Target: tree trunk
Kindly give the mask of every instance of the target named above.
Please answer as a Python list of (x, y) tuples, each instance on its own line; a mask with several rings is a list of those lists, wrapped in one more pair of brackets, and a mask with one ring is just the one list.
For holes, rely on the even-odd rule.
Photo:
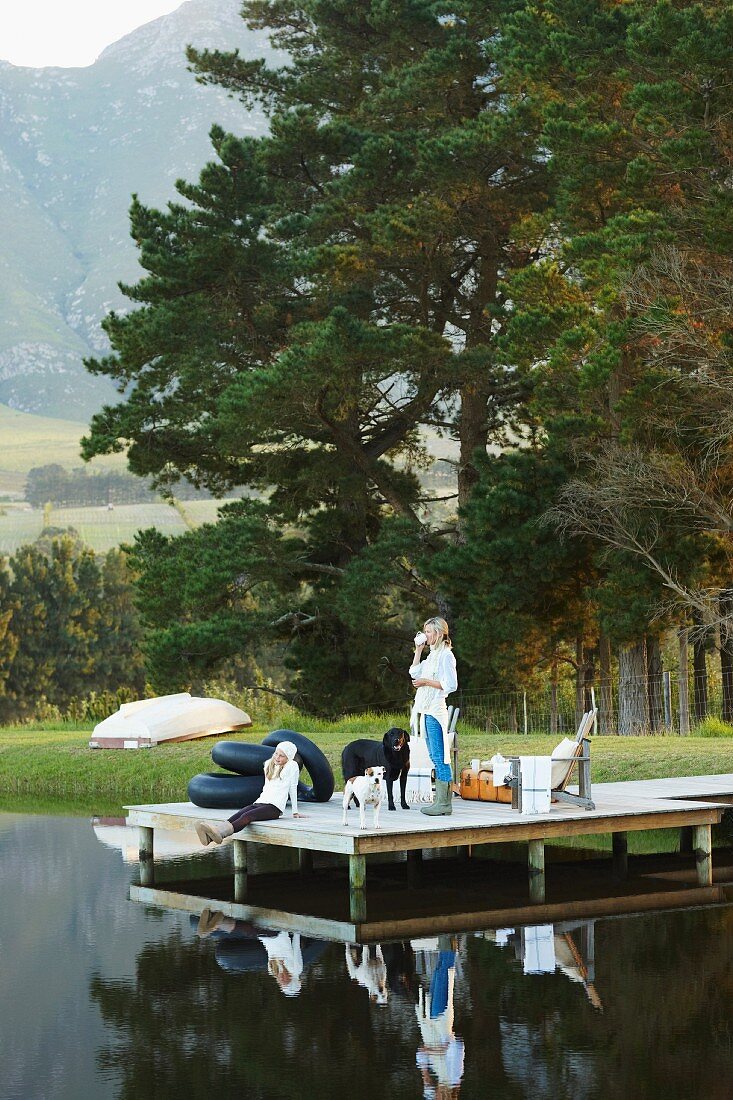
[(722, 688), (722, 719), (726, 722), (733, 723), (733, 589), (722, 590), (719, 597), (720, 622), (720, 657)]
[[(491, 384), (487, 381), (486, 374), (482, 372), (464, 383), (460, 390), (461, 405), (459, 423), (460, 452), (457, 479), (458, 507), (465, 505), (470, 497), (479, 477), (476, 461), (477, 452), (485, 453), (488, 439), (488, 405), (491, 394)], [(495, 302), (499, 275), (500, 257), (499, 243), (493, 232), (487, 232), (478, 243), (479, 262), (476, 271), (476, 283), (474, 292), (471, 296), (470, 317), (466, 327), (466, 348), (490, 343), (492, 338), (491, 323), (488, 307)], [(459, 523), (459, 539), (462, 537)]]
[(551, 668), (551, 687), (550, 710), (550, 733), (555, 736), (558, 732), (558, 669), (557, 662), (553, 661)]
[(647, 686), (649, 719), (651, 732), (655, 732), (664, 726), (662, 670), (662, 661), (660, 644), (658, 636), (647, 636), (646, 640), (647, 660)]
[(647, 733), (649, 727), (646, 682), (646, 648), (644, 640), (623, 648), (619, 651), (619, 711), (618, 732), (622, 735), (637, 735)]
[[(706, 639), (701, 630), (696, 629), (693, 636), (693, 715), (697, 722), (703, 721), (707, 715), (708, 709), (708, 690), (706, 656)], [(703, 624), (699, 613), (693, 611), (693, 621), (698, 628)]]
[(689, 672), (688, 632), (686, 628), (681, 628), (678, 633), (679, 648), (678, 653), (678, 681), (679, 709), (679, 735), (689, 735), (690, 729), (689, 684)]
[(458, 505), (463, 506), (467, 503), (478, 480), (479, 474), (475, 462), (477, 451), (485, 452), (487, 440), (487, 394), (482, 386), (472, 384), (464, 386), (461, 392), (460, 441), (459, 463), (457, 477)]
[(586, 676), (587, 672), (585, 660), (584, 642), (581, 635), (576, 638), (576, 663), (575, 692), (575, 719), (576, 729), (578, 728), (585, 712), (585, 694)]
[(612, 680), (612, 659), (610, 641), (602, 632), (599, 638), (599, 662), (600, 670), (598, 733), (610, 733), (614, 731), (614, 718)]

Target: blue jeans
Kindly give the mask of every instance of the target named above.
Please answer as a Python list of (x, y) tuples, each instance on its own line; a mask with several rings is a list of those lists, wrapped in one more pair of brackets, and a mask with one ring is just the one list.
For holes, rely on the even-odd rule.
[(455, 967), (456, 953), (452, 951), (440, 951), (438, 963), (433, 973), (430, 988), (430, 1015), (431, 1019), (439, 1018), (446, 1010), (448, 1006), (448, 995), (449, 989), (448, 978), (449, 969)]
[(444, 762), (444, 750), (442, 729), (440, 723), (431, 715), (425, 715), (425, 726), (428, 751), (435, 770), (437, 780), (450, 783), (452, 779), (451, 765)]

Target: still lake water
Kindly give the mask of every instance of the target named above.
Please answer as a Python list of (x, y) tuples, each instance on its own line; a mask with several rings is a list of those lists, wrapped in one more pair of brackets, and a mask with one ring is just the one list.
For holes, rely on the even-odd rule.
[(489, 1098), (513, 1100), (644, 1100), (655, 1097), (715, 1100), (733, 1099), (733, 905), (431, 937), (361, 949), (241, 924), (200, 935), (198, 916), (144, 906), (128, 899), (138, 869), (97, 836), (88, 819), (7, 814), (0, 814), (0, 1097), (4, 1100), (133, 1100), (186, 1100), (323, 1098), (327, 1100)]

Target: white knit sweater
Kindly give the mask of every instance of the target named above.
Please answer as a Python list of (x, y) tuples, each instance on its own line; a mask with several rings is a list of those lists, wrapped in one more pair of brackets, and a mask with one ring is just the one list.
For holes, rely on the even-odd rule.
[[(255, 801), (259, 803), (266, 803), (276, 806), (282, 813), (285, 809), (289, 796), (293, 814), (298, 813), (297, 788), (299, 777), (299, 766), (294, 760), (289, 760), (283, 767), (278, 777), (268, 780), (266, 777), (263, 791)], [(266, 770), (267, 763), (263, 766)]]
[(424, 686), (417, 689), (411, 715), (411, 727), (413, 734), (425, 736), (424, 720), (426, 715), (431, 715), (440, 723), (443, 735), (444, 755), (444, 763), (450, 763), (450, 750), (452, 737), (448, 733), (448, 712), (446, 697), (456, 690), (458, 685), (455, 657), (450, 647), (443, 645), (434, 650), (432, 648), (427, 658), (410, 666), (409, 673), (412, 679), (421, 678), (435, 680), (441, 684), (440, 688)]

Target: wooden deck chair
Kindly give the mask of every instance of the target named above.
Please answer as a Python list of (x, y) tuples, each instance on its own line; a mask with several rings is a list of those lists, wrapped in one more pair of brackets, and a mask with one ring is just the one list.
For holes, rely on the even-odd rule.
[[(551, 780), (551, 801), (563, 801), (591, 810), (596, 808), (591, 796), (590, 755), (590, 733), (596, 722), (597, 710), (593, 709), (583, 715), (574, 740), (566, 739), (553, 750)], [(519, 757), (510, 757), (512, 768), (509, 784), (512, 789), (512, 808), (521, 810), (521, 780), (519, 766)], [(578, 769), (579, 794), (575, 794), (566, 790), (576, 765)]]

